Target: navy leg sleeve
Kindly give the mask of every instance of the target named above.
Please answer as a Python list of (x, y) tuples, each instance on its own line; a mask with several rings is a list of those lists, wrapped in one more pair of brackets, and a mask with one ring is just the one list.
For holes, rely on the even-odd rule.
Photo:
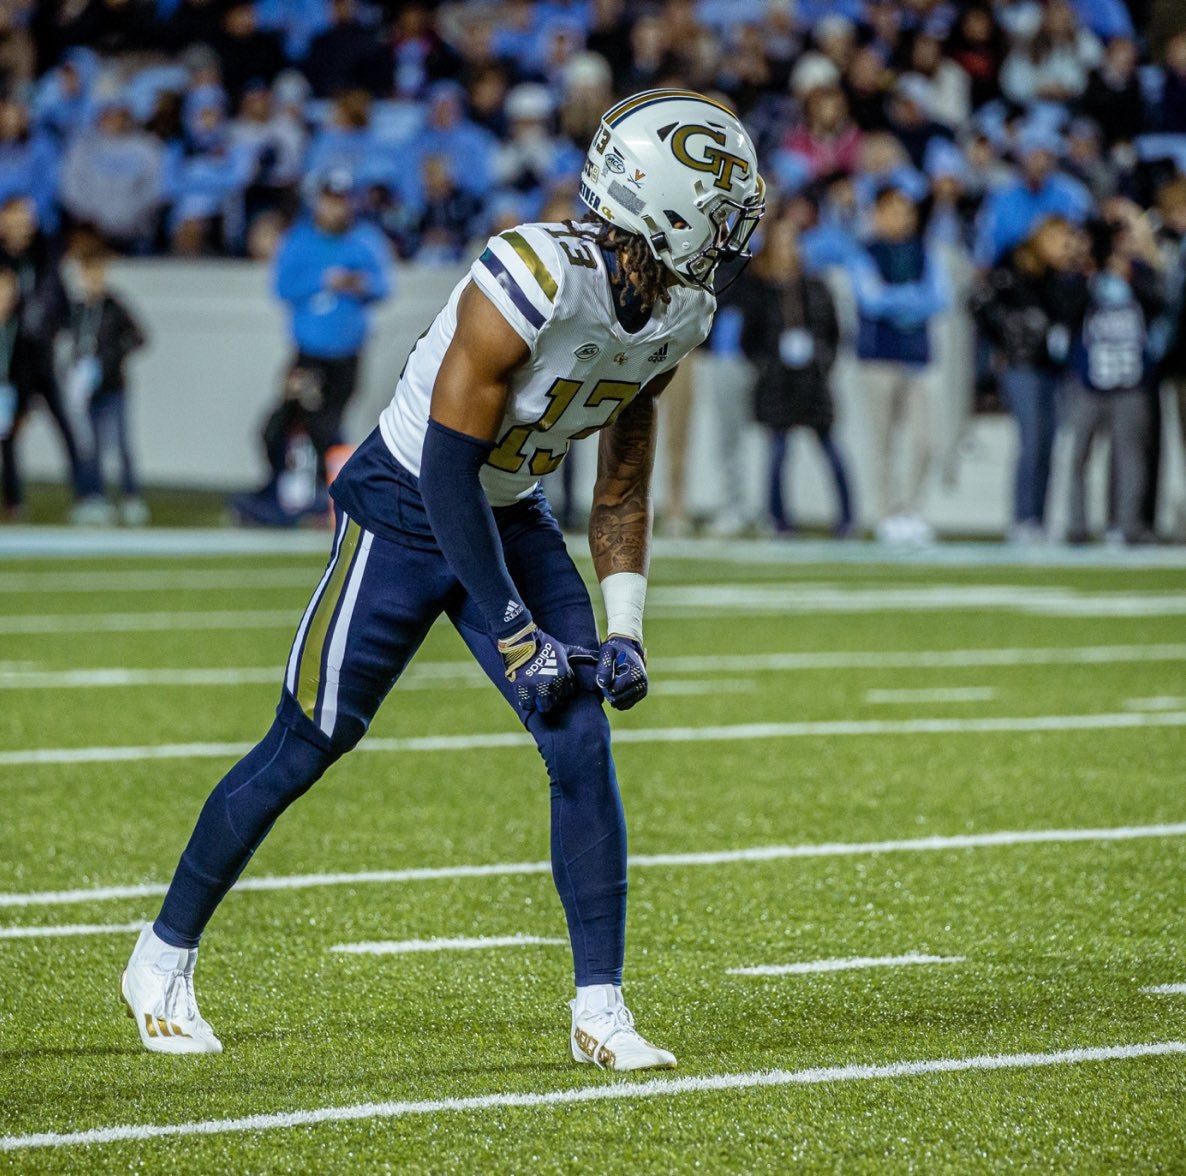
[[(627, 843), (624, 816), (610, 744), (610, 729), (595, 680), (595, 666), (576, 666), (580, 689), (572, 702), (557, 715), (531, 715), (526, 722), (547, 767), (551, 788), (551, 854), (553, 878), (567, 918), (577, 984), (621, 983), (625, 945)], [(597, 632), (591, 601), (542, 494), (497, 514), (509, 568), (538, 624), (566, 644), (597, 648)], [(474, 603), (467, 601), (450, 616), (472, 653), (521, 719), (502, 661)]]
[(209, 918), (241, 873), (279, 815), (310, 788), (336, 758), (332, 752), (316, 745), (277, 718), (263, 740), (225, 775), (208, 798), (175, 873), (154, 928), (158, 936), (175, 947), (195, 948)]

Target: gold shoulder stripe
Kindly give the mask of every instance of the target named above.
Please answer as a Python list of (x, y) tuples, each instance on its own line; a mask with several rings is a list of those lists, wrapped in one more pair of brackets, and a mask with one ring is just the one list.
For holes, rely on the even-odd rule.
[(558, 287), (552, 276), (536, 252), (521, 234), (512, 230), (501, 234), (502, 239), (511, 245), (530, 272), (549, 302), (554, 302)]

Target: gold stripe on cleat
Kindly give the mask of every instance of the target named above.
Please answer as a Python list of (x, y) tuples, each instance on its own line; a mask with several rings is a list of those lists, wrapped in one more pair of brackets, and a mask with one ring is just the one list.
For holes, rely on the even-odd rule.
[(190, 1038), (191, 1036), (180, 1029), (176, 1022), (170, 1022), (173, 1035), (179, 1037)]
[(157, 1029), (151, 1014), (145, 1012), (144, 1017), (145, 1023), (148, 1036), (153, 1037), (159, 1036)]

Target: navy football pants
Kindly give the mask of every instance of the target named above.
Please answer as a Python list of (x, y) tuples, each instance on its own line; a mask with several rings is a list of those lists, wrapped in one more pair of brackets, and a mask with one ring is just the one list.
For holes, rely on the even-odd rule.
[[(384, 513), (400, 527), (400, 537), (368, 531), (341, 511), (330, 561), (299, 626), (288, 664), (276, 721), (264, 739), (225, 776), (208, 799), (170, 887), (155, 927), (159, 936), (180, 947), (195, 946), (207, 922), (281, 812), (311, 786), (333, 762), (360, 741), (379, 706), (441, 613), (447, 615), (495, 686), (516, 707), (494, 640), (432, 539), (415, 483), (408, 475)], [(551, 784), (551, 855), (554, 880), (567, 916), (577, 984), (621, 983), (626, 909), (626, 833), (606, 720), (592, 665), (575, 667), (581, 689), (559, 715), (533, 715), (525, 722), (545, 761)], [(526, 500), (495, 512), (510, 572), (538, 626), (565, 644), (597, 649), (598, 641), (592, 603), (541, 491)]]

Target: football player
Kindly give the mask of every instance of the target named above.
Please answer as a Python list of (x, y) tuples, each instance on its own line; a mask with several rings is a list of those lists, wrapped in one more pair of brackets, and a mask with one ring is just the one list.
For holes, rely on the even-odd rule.
[[(664, 88), (634, 95), (605, 112), (585, 162), (579, 191), (591, 214), (585, 222), (523, 225), (493, 237), (410, 355), (377, 429), (362, 443), (332, 486), (338, 520), (328, 565), (297, 628), (275, 721), (260, 743), (223, 777), (205, 804), (155, 922), (143, 928), (120, 985), (145, 1048), (166, 1053), (220, 1052), (221, 1044), (197, 1008), (192, 981), (200, 937), (214, 911), (280, 814), (357, 742), (438, 616), (445, 613), (538, 744), (551, 781), (551, 858), (573, 952), (576, 989), (568, 1031), (573, 1059), (617, 1071), (673, 1067), (675, 1057), (641, 1037), (622, 998), (626, 889), (626, 834), (603, 702), (627, 710), (648, 692), (642, 626), (651, 526), (649, 486), (655, 441), (656, 400), (682, 358), (707, 337), (715, 307), (713, 284), (719, 264), (742, 258), (765, 206), (750, 136), (727, 107), (694, 92)], [(589, 540), (607, 614), (607, 638), (599, 642), (591, 601), (537, 481), (562, 462), (571, 440), (601, 431)]]

